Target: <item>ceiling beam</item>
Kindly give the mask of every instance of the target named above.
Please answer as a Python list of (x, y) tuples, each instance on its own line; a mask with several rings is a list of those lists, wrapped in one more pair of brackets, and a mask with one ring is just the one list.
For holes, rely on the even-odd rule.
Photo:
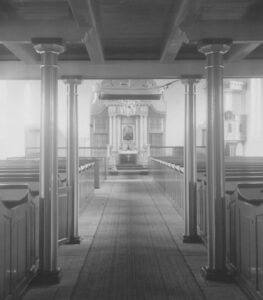
[(262, 44), (260, 43), (248, 43), (244, 44), (241, 44), (237, 46), (239, 47), (234, 50), (229, 52), (229, 54), (227, 58), (228, 62), (239, 61), (245, 58), (259, 46)]
[(94, 63), (104, 63), (104, 56), (103, 49), (96, 19), (94, 11), (94, 2), (91, 0), (68, 0), (74, 17), (79, 27), (82, 27), (86, 29), (84, 37), (82, 40), (89, 54), (90, 60)]
[(180, 24), (185, 18), (186, 17), (189, 4), (189, 0), (181, 0), (180, 6), (179, 7), (176, 11), (173, 22), (162, 52), (161, 57), (161, 62), (164, 63), (169, 63), (174, 62), (174, 59), (179, 51), (181, 47), (184, 42), (188, 42), (188, 40), (185, 34), (179, 27)]
[[(74, 21), (51, 21), (47, 22), (41, 21), (7, 21), (0, 21), (0, 42), (12, 42), (31, 43), (31, 39), (37, 37), (60, 37), (69, 42), (80, 42), (84, 36), (85, 32), (87, 32), (87, 28), (83, 27), (78, 27)], [(224, 38), (228, 37), (233, 39), (234, 43), (255, 42), (263, 42), (263, 22), (229, 21), (199, 21), (189, 24), (186, 22), (180, 25), (181, 30), (186, 33), (188, 39), (192, 42), (197, 42), (205, 38)]]
[(3, 43), (8, 42), (27, 43), (31, 43), (31, 39), (36, 37), (47, 38), (58, 37), (63, 39), (68, 42), (80, 42), (84, 35), (85, 31), (77, 26), (74, 21), (59, 21), (61, 22), (51, 21), (47, 22), (41, 21), (15, 21), (13, 22), (7, 21), (5, 22), (0, 22), (0, 42)]
[(91, 28), (85, 35), (82, 41), (83, 41), (84, 44), (89, 54), (90, 60), (94, 63), (103, 63), (104, 61), (104, 55), (101, 43), (100, 44), (100, 39), (98, 38), (98, 34), (95, 28)]
[(213, 20), (211, 21), (197, 21), (192, 23), (181, 24), (181, 28), (187, 35), (187, 36), (191, 42), (198, 42), (203, 39), (210, 38), (232, 38), (234, 43), (257, 42), (263, 42), (263, 35), (261, 34), (263, 31), (263, 22), (243, 21), (217, 21)]
[(33, 48), (31, 44), (23, 44), (12, 42), (7, 42), (3, 44), (5, 45), (4, 46), (10, 51), (20, 60), (27, 64), (36, 64), (38, 61), (38, 56), (36, 52)]
[[(99, 64), (93, 64), (81, 61), (77, 62), (63, 61), (59, 61), (59, 76), (73, 76), (77, 75), (81, 76), (85, 79), (117, 79), (121, 78), (126, 79), (146, 79), (150, 78), (154, 79), (171, 78), (181, 78), (182, 75), (188, 75), (199, 74), (205, 78), (205, 70), (206, 60), (201, 61), (179, 61), (172, 64), (165, 64), (153, 62), (122, 62)], [(242, 60), (244, 61), (229, 63), (225, 62), (224, 76), (228, 78), (244, 78), (259, 77), (263, 78), (263, 60)], [(40, 69), (39, 65), (26, 65), (21, 62), (0, 62), (0, 78), (5, 80), (10, 79), (40, 79)]]
[(90, 17), (89, 4), (87, 0), (68, 0), (68, 2), (72, 12), (74, 18), (79, 27), (84, 27), (89, 28), (93, 26), (92, 21)]
[(188, 43), (189, 41), (186, 35), (180, 28), (176, 28), (176, 30), (174, 30), (173, 34), (169, 39), (169, 41), (167, 41), (161, 56), (161, 62), (164, 63), (171, 63), (175, 61), (175, 58), (181, 47), (183, 43)]

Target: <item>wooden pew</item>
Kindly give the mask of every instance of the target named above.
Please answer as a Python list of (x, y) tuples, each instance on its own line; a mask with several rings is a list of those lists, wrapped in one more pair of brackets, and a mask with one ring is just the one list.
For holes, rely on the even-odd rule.
[[(32, 170), (26, 161), (26, 172), (24, 172), (23, 165), (21, 161), (16, 165), (12, 160), (10, 169), (8, 169), (9, 162), (0, 162), (0, 236), (1, 240), (0, 247), (0, 264), (0, 299), (6, 299), (12, 297), (18, 298), (26, 287), (38, 269), (39, 239), (39, 171), (34, 165)], [(68, 237), (68, 226), (67, 222), (68, 216), (68, 206), (67, 201), (70, 188), (65, 180), (64, 172), (59, 179), (59, 241), (66, 241)], [(79, 181), (80, 199), (80, 207), (84, 208), (92, 196), (94, 189), (94, 161), (80, 167)]]
[(236, 260), (237, 280), (252, 293), (255, 299), (263, 299), (263, 272), (262, 274), (263, 266), (263, 183), (242, 183), (244, 184), (239, 184), (235, 192), (236, 212), (235, 219), (236, 229)]
[(38, 254), (39, 250), (38, 240), (39, 232), (38, 222), (39, 218), (39, 195), (37, 191), (29, 190), (28, 185), (12, 185), (0, 184), (0, 237), (1, 241), (0, 246), (0, 299), (18, 298), (22, 293), (35, 274), (38, 268), (39, 260)]

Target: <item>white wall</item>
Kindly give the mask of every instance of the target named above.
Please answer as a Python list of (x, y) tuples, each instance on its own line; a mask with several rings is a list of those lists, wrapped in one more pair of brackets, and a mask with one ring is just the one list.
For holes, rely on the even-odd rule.
[(245, 144), (244, 150), (246, 156), (263, 156), (263, 79), (257, 78), (248, 80), (248, 87), (246, 99), (246, 110), (248, 115), (247, 120), (247, 140)]
[(19, 156), (23, 156), (25, 153), (25, 130), (26, 126), (30, 126), (39, 122), (40, 116), (40, 86), (39, 81), (22, 81), (0, 81), (0, 111), (1, 113), (0, 117), (1, 121), (0, 132), (0, 158)]
[[(27, 127), (40, 128), (41, 93), (41, 84), (39, 80), (26, 81), (22, 80), (16, 81), (0, 81), (0, 159), (3, 159), (7, 157), (24, 156), (25, 154), (25, 132)], [(92, 85), (94, 85), (95, 81), (84, 81), (79, 87), (79, 95), (78, 99), (79, 105), (79, 133), (80, 141), (85, 141), (85, 145), (80, 144), (80, 146), (89, 146), (88, 142), (89, 140), (90, 116), (89, 109), (90, 100), (92, 96)], [(67, 88), (65, 83), (61, 80), (58, 81), (58, 126), (60, 133), (59, 146), (66, 146), (67, 126)]]
[[(4, 158), (8, 156), (23, 156), (25, 144), (25, 127), (30, 126), (36, 127), (40, 126), (40, 81), (28, 81), (18, 80), (16, 81), (0, 81), (0, 158)], [(245, 101), (246, 105), (246, 111), (248, 115), (247, 140), (244, 149), (246, 156), (263, 156), (263, 79), (249, 79), (248, 87)], [(185, 94), (184, 85), (179, 80), (164, 90), (164, 97), (167, 107), (166, 146), (182, 146), (184, 143), (184, 110)], [(93, 88), (98, 81), (85, 80), (79, 87), (79, 130), (80, 146), (89, 146), (90, 114), (90, 105), (93, 95)], [(201, 132), (200, 128), (206, 123), (206, 80), (201, 80), (197, 85), (196, 113), (197, 131), (197, 145), (201, 145)], [(64, 81), (59, 81), (58, 98), (59, 111), (58, 124), (60, 132), (66, 137), (67, 129), (67, 89)], [(157, 85), (162, 86), (174, 80), (157, 80)]]
[[(178, 81), (171, 85), (168, 89), (164, 91), (164, 96), (167, 103), (167, 113), (166, 136), (166, 146), (184, 146), (184, 137), (185, 103), (185, 87), (179, 79)], [(201, 80), (196, 86), (196, 123), (198, 128), (205, 123), (206, 119), (206, 99), (205, 80)], [(201, 145), (201, 131), (197, 129), (197, 145)], [(158, 81), (158, 85), (164, 84), (170, 81), (165, 80), (167, 81)]]

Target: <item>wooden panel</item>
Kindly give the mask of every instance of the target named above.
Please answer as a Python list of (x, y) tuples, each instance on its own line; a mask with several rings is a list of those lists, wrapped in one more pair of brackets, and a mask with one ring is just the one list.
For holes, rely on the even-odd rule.
[[(0, 236), (1, 240), (0, 247), (0, 299), (6, 299), (7, 295), (12, 295), (12, 297), (19, 297), (37, 270), (38, 260), (38, 235), (37, 231), (39, 230), (38, 223), (38, 193), (34, 192), (34, 196), (30, 194), (30, 201), (26, 185), (3, 185), (0, 192), (3, 200), (5, 200), (5, 205), (4, 207), (0, 201)], [(34, 205), (34, 209), (30, 210)]]
[(257, 283), (257, 288), (263, 296), (263, 216), (262, 214), (256, 217), (256, 226), (257, 230), (256, 234), (257, 238), (257, 257), (258, 261), (257, 270), (258, 274)]
[(27, 242), (29, 237), (27, 230), (27, 203), (17, 207), (12, 210), (12, 256), (11, 260), (12, 264), (11, 268), (12, 272), (12, 290), (15, 291), (21, 290), (21, 285), (25, 285), (24, 284), (26, 280), (27, 270), (27, 252), (29, 251)]
[(229, 204), (229, 225), (228, 229), (229, 239), (229, 261), (232, 265), (236, 267), (237, 265), (236, 245), (236, 202), (231, 199), (232, 200)]
[(11, 294), (11, 272), (10, 274), (11, 266), (10, 254), (11, 252), (11, 218), (10, 214), (6, 208), (0, 202), (0, 241), (1, 239), (0, 248), (0, 299), (4, 299), (9, 295)]
[(28, 266), (27, 269), (33, 271), (31, 272), (36, 272), (38, 267), (39, 261), (39, 195), (35, 196), (31, 196), (28, 211), (28, 230), (30, 238), (29, 241)]
[(58, 20), (67, 18), (71, 18), (70, 9), (69, 11), (69, 6), (66, 0), (57, 0), (53, 1), (47, 0), (41, 0), (37, 1), (33, 0), (26, 0), (22, 1), (18, 0), (10, 0), (16, 14), (18, 16), (24, 20)]
[(87, 206), (88, 202), (92, 196), (94, 191), (94, 166), (91, 166), (90, 168), (80, 173), (79, 178), (79, 199), (80, 214), (86, 206)]
[(251, 1), (243, 0), (221, 0), (220, 2), (218, 1), (206, 1), (203, 7), (202, 14), (202, 16), (201, 16), (203, 20), (236, 20), (242, 19), (246, 13), (249, 6), (250, 4), (251, 6)]
[(68, 188), (66, 187), (59, 187), (58, 210), (59, 212), (58, 220), (59, 234), (59, 241), (63, 240), (68, 238), (68, 225), (69, 221), (68, 216)]
[(105, 59), (160, 59), (162, 48), (166, 38), (166, 31), (169, 27), (173, 13), (173, 9), (179, 1), (172, 1), (168, 0), (164, 1), (158, 0), (151, 1), (147, 0), (123, 1), (98, 1), (98, 15), (97, 17), (101, 26), (101, 36), (105, 52)]

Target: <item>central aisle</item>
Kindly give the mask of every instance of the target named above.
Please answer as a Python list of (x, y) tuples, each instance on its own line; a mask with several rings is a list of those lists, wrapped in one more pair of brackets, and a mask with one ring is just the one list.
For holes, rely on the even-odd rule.
[[(163, 213), (176, 227), (178, 216), (168, 201), (164, 201), (164, 197), (156, 198), (154, 192), (156, 188), (153, 182), (143, 176), (136, 177), (130, 176), (117, 176), (109, 179), (97, 194), (98, 198), (102, 197), (103, 212), (89, 251), (87, 255), (72, 296), (73, 300), (121, 300), (158, 299), (162, 300), (169, 299), (205, 299), (203, 294), (177, 246), (175, 239), (163, 217)], [(89, 224), (85, 222), (80, 225), (81, 234), (85, 236)]]

